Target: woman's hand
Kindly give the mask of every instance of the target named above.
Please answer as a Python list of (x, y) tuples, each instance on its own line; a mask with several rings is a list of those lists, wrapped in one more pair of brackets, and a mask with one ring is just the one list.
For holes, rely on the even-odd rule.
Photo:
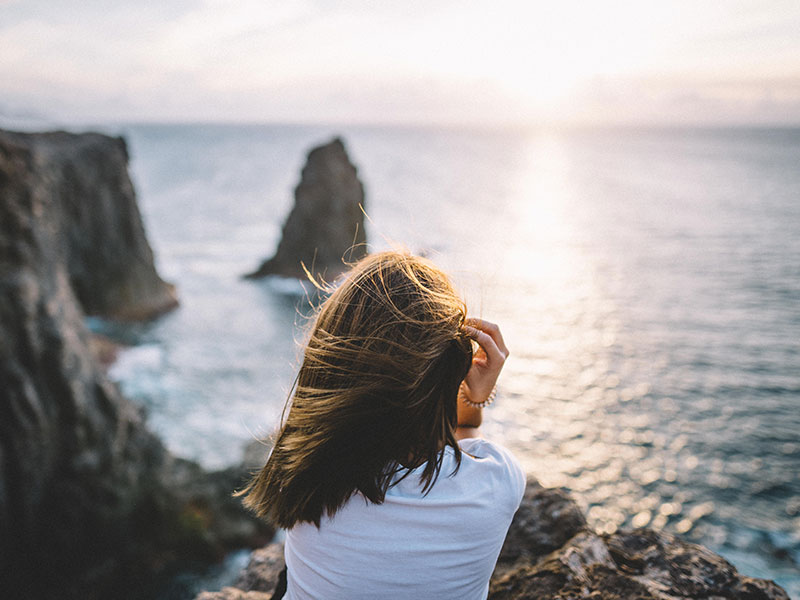
[[(496, 324), (476, 318), (471, 318), (466, 321), (465, 330), (470, 337), (478, 343), (479, 347), (473, 357), (472, 365), (461, 385), (461, 391), (471, 403), (480, 404), (488, 399), (495, 385), (509, 352), (505, 344), (499, 328)], [(482, 421), (481, 409), (458, 402), (458, 419), (459, 427), (475, 429), (479, 427)]]
[(464, 392), (470, 401), (478, 404), (484, 402), (489, 396), (495, 385), (509, 352), (505, 344), (498, 325), (481, 319), (469, 318), (466, 322), (465, 329), (468, 335), (478, 343), (479, 347), (473, 358), (472, 365), (462, 384)]

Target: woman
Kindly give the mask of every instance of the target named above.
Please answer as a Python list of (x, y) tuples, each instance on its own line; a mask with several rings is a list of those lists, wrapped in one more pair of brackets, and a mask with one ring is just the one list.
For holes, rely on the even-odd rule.
[(267, 463), (244, 491), (246, 504), (263, 517), (286, 529), (287, 599), (422, 598), (486, 599), (490, 577), (508, 528), (525, 490), (524, 472), (506, 449), (479, 438), (483, 407), (493, 400), (494, 386), (508, 353), (498, 326), (479, 319), (466, 319), (466, 310), (446, 275), (429, 261), (403, 253), (387, 252), (366, 257), (344, 276), (342, 283), (322, 305), (306, 348), (289, 411)]

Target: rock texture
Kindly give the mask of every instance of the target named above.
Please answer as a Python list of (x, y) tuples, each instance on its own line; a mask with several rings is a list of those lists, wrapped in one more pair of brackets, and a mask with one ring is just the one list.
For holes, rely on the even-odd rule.
[(315, 276), (330, 280), (346, 268), (345, 261), (354, 262), (366, 255), (366, 238), (364, 226), (364, 191), (355, 167), (351, 164), (341, 139), (337, 138), (327, 144), (314, 148), (308, 155), (300, 183), (295, 189), (295, 205), (283, 227), (281, 240), (275, 255), (246, 277), (255, 278), (271, 275), (302, 278), (307, 277), (303, 265)]
[(47, 235), (47, 245), (59, 263), (63, 264), (68, 281), (84, 313), (125, 320), (145, 320), (175, 307), (177, 302), (174, 286), (164, 282), (155, 271), (152, 249), (147, 240), (128, 171), (128, 155), (125, 140), (96, 134), (75, 134), (59, 132), (29, 134), (0, 131), (0, 145), (8, 151), (17, 148), (24, 150), (32, 184), (33, 208), (39, 211), (30, 223), (42, 236)]
[(233, 586), (224, 587), (221, 591), (199, 593), (195, 600), (270, 600), (277, 584), (279, 575), (285, 565), (283, 553), (283, 544), (275, 542), (256, 550), (251, 555), (248, 565), (242, 572)]
[(146, 597), (145, 586), (180, 562), (214, 560), (233, 547), (268, 541), (271, 531), (250, 518), (229, 494), (245, 479), (244, 469), (207, 474), (195, 464), (172, 457), (145, 426), (142, 415), (106, 378), (93, 353), (83, 311), (121, 317), (152, 315), (174, 304), (174, 293), (155, 273), (127, 174), (124, 142), (99, 135), (0, 134), (0, 588), (5, 598), (67, 598)]
[[(489, 600), (624, 600), (666, 600), (708, 598), (751, 600), (790, 600), (785, 591), (773, 582), (740, 575), (735, 568), (719, 556), (700, 546), (685, 542), (668, 534), (642, 529), (600, 536), (590, 531), (576, 503), (564, 491), (542, 488), (536, 481), (530, 480), (522, 503), (512, 523), (490, 584)], [(195, 600), (269, 600), (283, 564), (281, 544), (271, 544), (252, 554), (250, 563), (234, 585), (219, 592), (203, 592)]]
[(577, 534), (558, 550), (528, 565), (521, 565), (502, 576), (492, 578), (489, 600), (515, 600), (524, 598), (559, 599), (609, 599), (664, 600), (678, 598), (721, 598), (747, 600), (789, 600), (788, 594), (774, 582), (740, 575), (731, 564), (703, 547), (685, 542), (668, 534), (645, 529), (640, 529), (600, 536), (588, 531)]
[(272, 543), (267, 546), (256, 550), (252, 554), (248, 566), (240, 575), (233, 587), (245, 590), (269, 593), (273, 593), (279, 575), (285, 564), (284, 560), (283, 547), (282, 543)]

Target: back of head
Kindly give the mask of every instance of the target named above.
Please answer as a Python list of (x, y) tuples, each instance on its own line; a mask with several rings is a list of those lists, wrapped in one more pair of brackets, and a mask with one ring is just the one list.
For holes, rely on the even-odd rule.
[(424, 464), (420, 484), (427, 491), (440, 473), (444, 447), (450, 445), (461, 460), (455, 437), (457, 415), (456, 400), (459, 386), (471, 365), (472, 347), (463, 327), (467, 312), (446, 275), (428, 260), (398, 252), (386, 252), (367, 256), (346, 273), (340, 285), (322, 305), (308, 342), (287, 419), (280, 431), (267, 464), (246, 489), (246, 504), (274, 523), (287, 528), (302, 520), (319, 524), (322, 514), (332, 515), (357, 491), (373, 502), (381, 503), (396, 473)]

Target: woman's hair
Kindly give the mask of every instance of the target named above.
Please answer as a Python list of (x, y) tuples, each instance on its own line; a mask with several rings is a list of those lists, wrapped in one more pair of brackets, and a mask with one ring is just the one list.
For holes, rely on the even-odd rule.
[(464, 330), (466, 309), (446, 275), (428, 260), (397, 251), (368, 255), (343, 276), (343, 281), (321, 306), (305, 351), (286, 420), (280, 430), (267, 463), (242, 492), (246, 505), (278, 526), (289, 528), (300, 521), (319, 523), (324, 514), (331, 516), (357, 491), (373, 503), (382, 503), (393, 480), (407, 476), (411, 468), (425, 464), (419, 479), (426, 494), (441, 472), (444, 446), (452, 446), (459, 467), (461, 456), (456, 440), (458, 389), (472, 362), (472, 344)]

